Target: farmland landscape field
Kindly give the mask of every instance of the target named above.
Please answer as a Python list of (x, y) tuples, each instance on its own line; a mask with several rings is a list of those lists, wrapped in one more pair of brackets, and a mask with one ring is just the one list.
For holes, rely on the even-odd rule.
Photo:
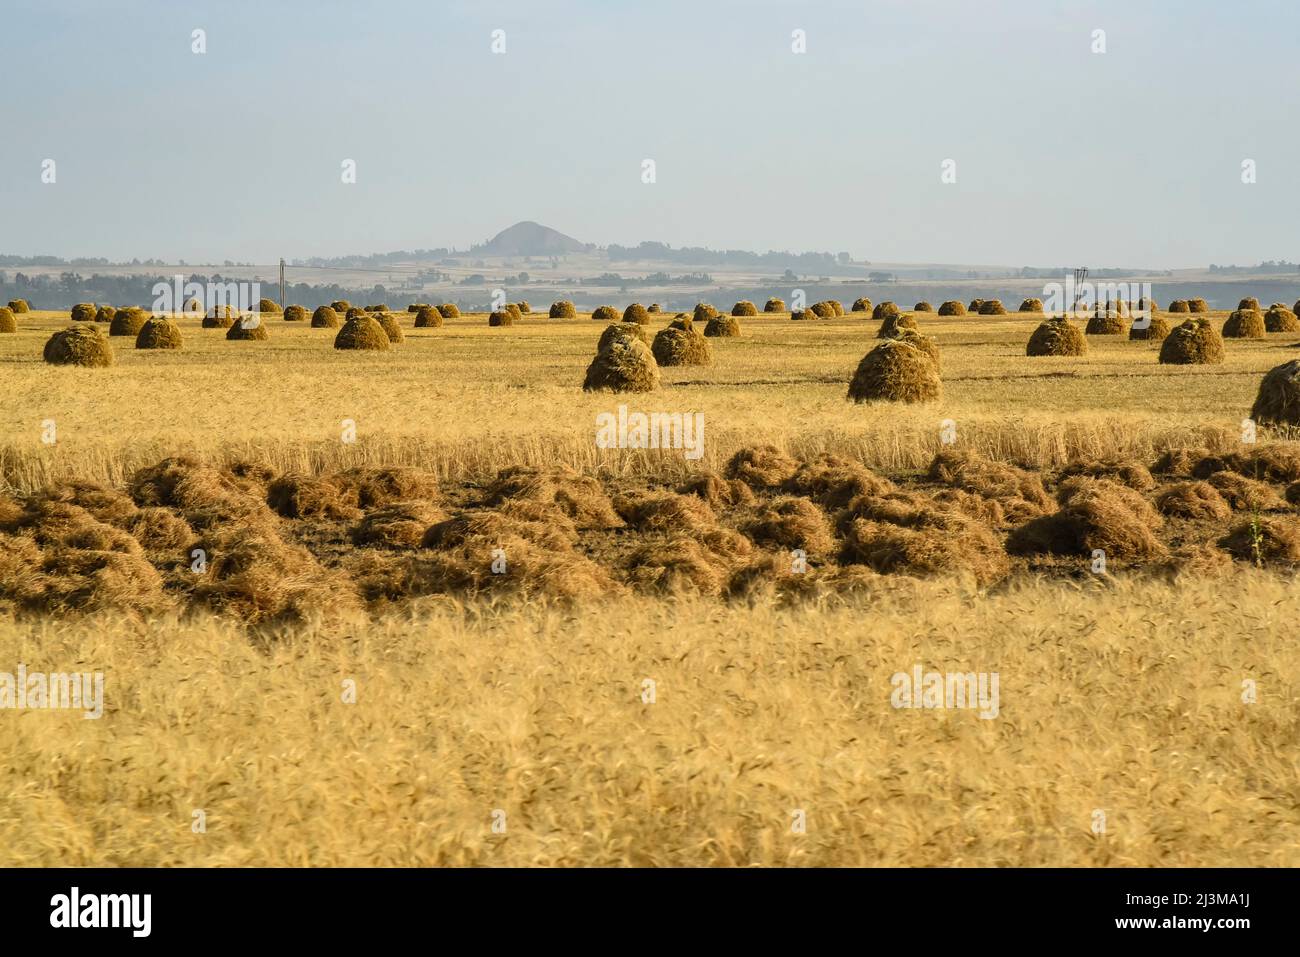
[(197, 4), (177, 0), (6, 0), (0, 18), (10, 49), (0, 195), (0, 915), (8, 940), (127, 940), (345, 947), (450, 930), (502, 942), (705, 939), (703, 925), (732, 951), (784, 924), (805, 948), (836, 927), (891, 946), (977, 928), (995, 942), (1287, 927), (1288, 876), (1300, 862), (1300, 278), (1294, 4), (1219, 0), (704, 0), (407, 0)]
[[(94, 661), (110, 676), (109, 723), (35, 713), (6, 742), (0, 830), (12, 862), (106, 864), (1296, 864), (1300, 816), (1290, 796), (1299, 651), (1285, 638), (1300, 606), (1294, 580), (1300, 447), (1276, 430), (1244, 443), (1242, 430), (1264, 373), (1294, 356), (1300, 333), (1228, 341), (1222, 365), (1160, 365), (1158, 343), (1091, 334), (1083, 357), (1026, 357), (1025, 343), (1044, 316), (912, 316), (940, 350), (943, 396), (924, 404), (852, 403), (844, 395), (859, 360), (880, 342), (870, 312), (796, 323), (785, 313), (740, 318), (740, 336), (712, 339), (709, 365), (663, 367), (657, 391), (621, 394), (580, 388), (605, 323), (534, 315), (502, 328), (473, 313), (421, 329), (402, 311), (403, 340), (384, 351), (335, 351), (335, 331), (266, 316), (267, 340), (238, 342), (183, 315), (181, 350), (137, 350), (131, 337), (113, 337), (114, 365), (93, 369), (44, 364), (40, 351), (69, 315), (34, 310), (0, 344), (9, 400), (0, 455), (7, 492), (0, 590), (15, 616), (0, 629), (0, 655), (28, 664)], [(889, 677), (914, 665), (1001, 674), (998, 721), (970, 712), (899, 714)], [(703, 414), (698, 458), (674, 448), (600, 448), (597, 417), (618, 409)], [(1087, 484), (1095, 509), (1069, 508), (1071, 482)], [(1242, 681), (1265, 689), (1243, 714)], [(1092, 547), (1101, 542), (1111, 563), (1098, 574)], [(652, 335), (673, 316), (650, 314)], [(190, 832), (196, 808), (210, 827)], [(193, 548), (211, 564), (196, 575)]]

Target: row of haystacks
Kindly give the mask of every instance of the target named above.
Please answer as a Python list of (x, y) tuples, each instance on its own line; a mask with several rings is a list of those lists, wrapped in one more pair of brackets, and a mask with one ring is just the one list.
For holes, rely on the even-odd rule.
[[(707, 339), (740, 336), (739, 320), (713, 312), (701, 333), (690, 316), (680, 314), (652, 338), (631, 332), (645, 329), (638, 316), (612, 323), (602, 335), (583, 385), (584, 390), (647, 391), (659, 387), (659, 366), (708, 366), (714, 359)], [(893, 303), (880, 303), (873, 314), (883, 317), (877, 337), (883, 341), (862, 358), (849, 383), (848, 398), (856, 402), (886, 401), (912, 403), (942, 399), (939, 352), (935, 340), (920, 333), (913, 315), (900, 313)], [(1223, 338), (1206, 317), (1190, 318), (1166, 335), (1152, 316), (1144, 337), (1163, 338), (1158, 361), (1165, 365), (1221, 364), (1225, 358)], [(112, 365), (115, 357), (108, 339), (94, 323), (79, 322), (52, 335), (44, 347), (44, 360), (52, 364), (103, 367)], [(1300, 427), (1300, 405), (1296, 398), (1295, 361), (1271, 370), (1262, 381), (1252, 416), (1262, 425)], [(395, 315), (352, 308), (334, 340), (335, 349), (384, 351), (405, 338)], [(136, 349), (182, 349), (182, 330), (174, 320), (136, 310), (122, 310), (117, 335), (136, 334)], [(1068, 318), (1052, 317), (1038, 325), (1025, 348), (1028, 356), (1077, 356), (1087, 354), (1086, 335)], [(233, 340), (266, 340), (270, 335), (261, 317), (244, 317), (230, 325), (225, 338)], [(1240, 325), (1258, 313), (1239, 310), (1224, 324), (1230, 336), (1246, 334)], [(1096, 316), (1087, 329), (1087, 334), (1121, 334), (1123, 330), (1095, 325)], [(421, 306), (415, 321), (435, 322), (429, 306)], [(1129, 337), (1138, 338), (1136, 324)]]
[[(701, 471), (673, 485), (629, 486), (627, 478), (602, 479), (563, 467), (515, 467), (449, 491), (422, 469), (355, 468), (328, 475), (282, 474), (258, 462), (219, 466), (185, 457), (167, 459), (137, 472), (123, 490), (86, 482), (64, 482), (23, 497), (0, 494), (0, 611), (40, 614), (108, 611), (139, 616), (204, 609), (260, 626), (290, 625), (424, 596), (516, 592), (554, 599), (599, 598), (627, 591), (734, 598), (828, 596), (883, 584), (882, 576), (954, 576), (986, 588), (1018, 572), (1080, 575), (1102, 550), (1109, 570), (1231, 569), (1233, 562), (1300, 568), (1300, 448), (1279, 443), (1227, 455), (1173, 448), (1152, 465), (1122, 460), (1082, 461), (1052, 473), (1036, 472), (953, 448), (938, 453), (924, 474), (890, 478), (840, 455), (824, 453), (800, 460), (771, 445), (738, 451), (721, 472)], [(631, 331), (614, 342), (645, 344)]]
[(583, 387), (587, 391), (642, 392), (656, 389), (660, 383), (659, 366), (707, 366), (713, 363), (713, 352), (708, 339), (740, 337), (741, 327), (738, 317), (719, 313), (706, 306), (698, 309), (695, 316), (679, 313), (652, 337), (645, 321), (635, 314), (611, 322), (603, 331), (598, 341), (596, 355), (588, 368)]
[[(937, 312), (940, 316), (983, 315), (1004, 315), (1008, 312), (1000, 300), (975, 298), (967, 305), (955, 300), (944, 301), (937, 310), (927, 301), (917, 301), (911, 312)], [(1276, 318), (1269, 331), (1285, 332), (1300, 331), (1295, 315), (1300, 309), (1300, 300), (1293, 309), (1277, 302), (1264, 311), (1255, 297), (1244, 297), (1237, 309), (1276, 313)], [(111, 321), (120, 308), (81, 302), (71, 309), (73, 321)], [(265, 315), (282, 315), (285, 321), (304, 321), (307, 317), (307, 310), (299, 305), (281, 306), (272, 299), (260, 299), (256, 312)], [(354, 308), (373, 313), (390, 312), (386, 303), (356, 307), (344, 299), (315, 310), (313, 318), (319, 316), (321, 325), (327, 325), (329, 315), (321, 309), (330, 309), (341, 318)], [(1096, 303), (1096, 317), (1124, 318), (1133, 316), (1132, 304), (1118, 300)], [(633, 302), (620, 313), (624, 321), (649, 322), (648, 315), (663, 312), (658, 302), (645, 306)], [(843, 304), (833, 299), (814, 303), (805, 308), (813, 313), (806, 318), (832, 318), (845, 315)], [(461, 314), (456, 304), (410, 303), (405, 311), (413, 315), (425, 310), (435, 311), (442, 318), (458, 318)], [(1201, 313), (1210, 311), (1204, 298), (1171, 301), (1166, 311), (1176, 313)], [(578, 310), (571, 300), (558, 300), (548, 310), (549, 318), (577, 318)], [(757, 316), (761, 312), (751, 300), (740, 300), (731, 307), (730, 314), (737, 317)], [(593, 319), (606, 322), (618, 321), (619, 311), (616, 306), (606, 305), (592, 309)], [(881, 318), (869, 297), (859, 297), (851, 306), (851, 312), (871, 312), (877, 321)], [(510, 311), (516, 320), (532, 312), (530, 304), (522, 301), (504, 305), (500, 311)], [(1043, 313), (1044, 307), (1041, 298), (1031, 297), (1021, 301), (1018, 312)], [(701, 322), (718, 313), (716, 307), (700, 302), (694, 309), (695, 319)], [(786, 302), (776, 296), (767, 300), (761, 313), (781, 313), (786, 311)], [(219, 321), (233, 317), (232, 307), (207, 309), (205, 318)], [(1138, 310), (1156, 313), (1159, 309), (1157, 302), (1138, 299)], [(24, 300), (12, 300), (8, 308), (16, 314), (30, 310)], [(203, 305), (196, 300), (190, 300), (184, 307), (184, 314), (203, 312)]]
[[(1086, 336), (1127, 335), (1132, 340), (1162, 341), (1158, 361), (1163, 364), (1220, 364), (1224, 359), (1223, 337), (1210, 320), (1203, 317), (1191, 318), (1171, 329), (1162, 316), (1150, 316), (1145, 323), (1128, 326), (1122, 318), (1093, 316), (1083, 330), (1067, 317), (1051, 317), (1042, 322), (1031, 335), (1025, 353), (1030, 356), (1079, 356), (1087, 353)], [(1237, 330), (1234, 326), (1229, 328), (1229, 336)]]

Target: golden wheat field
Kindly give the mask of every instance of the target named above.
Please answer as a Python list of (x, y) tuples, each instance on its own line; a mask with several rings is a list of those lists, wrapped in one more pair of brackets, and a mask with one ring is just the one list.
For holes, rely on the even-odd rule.
[[(1300, 611), (1300, 442), (1267, 430), (1243, 442), (1243, 425), (1265, 372), (1297, 355), (1300, 333), (1228, 341), (1221, 366), (1158, 365), (1159, 344), (1090, 335), (1084, 357), (1026, 357), (1025, 344), (1042, 315), (916, 317), (941, 354), (942, 399), (914, 405), (847, 402), (849, 377), (878, 339), (870, 317), (791, 322), (789, 314), (743, 318), (741, 337), (711, 340), (711, 365), (661, 368), (661, 387), (644, 395), (581, 391), (604, 322), (534, 318), (500, 329), (474, 314), (421, 330), (400, 313), (405, 339), (386, 352), (336, 352), (333, 330), (270, 319), (268, 341), (235, 341), (182, 317), (183, 350), (139, 352), (119, 336), (110, 368), (52, 367), (40, 350), (68, 315), (34, 312), (0, 340), (5, 409), (0, 450), (0, 663), (105, 674), (104, 717), (49, 710), (6, 713), (0, 800), (0, 862), (11, 865), (1212, 866), (1300, 864), (1296, 618)], [(703, 413), (703, 451), (599, 448), (596, 419), (623, 406), (641, 412)], [(998, 676), (996, 717), (970, 708), (898, 707), (896, 681), (914, 670)]]

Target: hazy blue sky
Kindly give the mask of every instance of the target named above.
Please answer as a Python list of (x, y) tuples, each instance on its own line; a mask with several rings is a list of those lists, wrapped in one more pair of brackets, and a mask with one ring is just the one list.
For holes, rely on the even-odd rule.
[[(1299, 3), (1174, 0), (895, 0), (426, 0), (422, 2), (1, 0), (5, 46), (4, 147), (0, 151), (0, 253), (252, 261), (473, 243), (520, 219), (534, 219), (586, 241), (849, 252), (877, 261), (1180, 266), (1300, 257)], [(340, 183), (340, 163), (357, 160), (357, 184)], [(207, 30), (207, 55), (190, 52), (194, 28)], [(806, 30), (808, 53), (791, 53), (791, 30)], [(957, 184), (940, 183), (940, 163), (957, 161)], [(1245, 157), (1259, 165), (1256, 185), (1240, 182)], [(45, 158), (57, 161), (57, 184), (39, 181)], [(644, 158), (657, 161), (657, 183), (640, 182)], [(506, 30), (506, 54), (490, 52), (492, 30)], [(1107, 53), (1091, 53), (1093, 29), (1106, 30)]]

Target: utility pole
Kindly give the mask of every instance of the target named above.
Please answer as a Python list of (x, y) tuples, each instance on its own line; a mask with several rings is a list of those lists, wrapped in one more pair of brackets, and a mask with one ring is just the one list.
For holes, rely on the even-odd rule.
[(280, 257), (279, 264), (280, 301), (281, 310), (283, 311), (285, 298), (285, 260)]

